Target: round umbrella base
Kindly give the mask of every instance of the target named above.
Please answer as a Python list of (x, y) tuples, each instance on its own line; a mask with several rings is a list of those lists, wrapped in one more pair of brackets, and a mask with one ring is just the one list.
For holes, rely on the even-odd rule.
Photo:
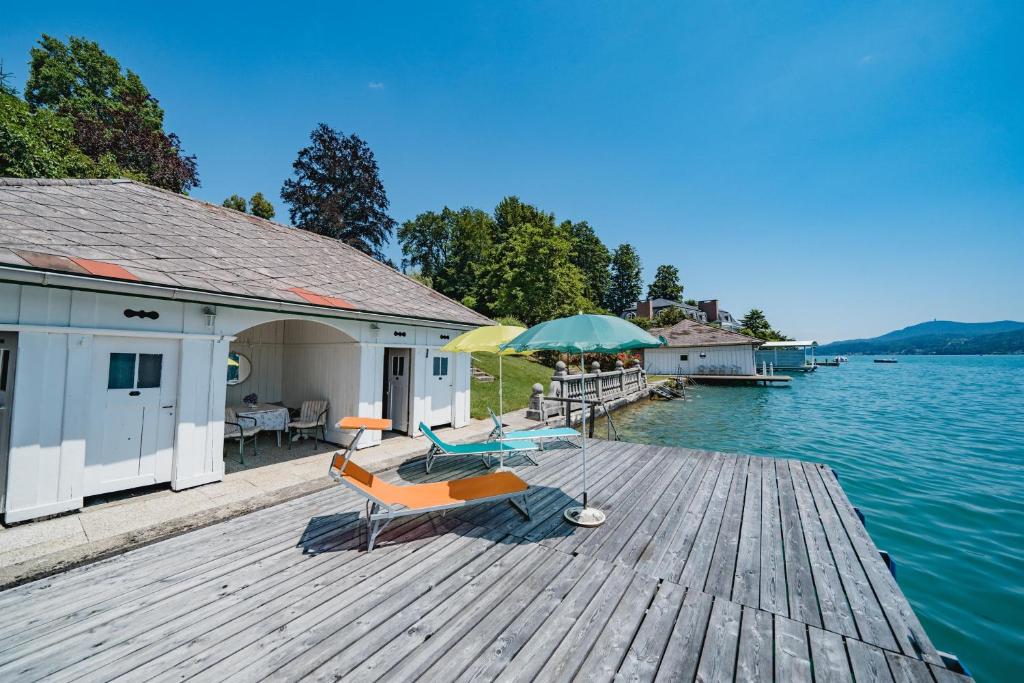
[(572, 524), (579, 526), (590, 527), (594, 527), (599, 526), (606, 521), (605, 513), (599, 509), (592, 507), (573, 507), (565, 510), (564, 515), (565, 519)]
[(490, 470), (491, 473), (510, 472), (515, 472), (512, 468), (505, 466), (497, 466)]

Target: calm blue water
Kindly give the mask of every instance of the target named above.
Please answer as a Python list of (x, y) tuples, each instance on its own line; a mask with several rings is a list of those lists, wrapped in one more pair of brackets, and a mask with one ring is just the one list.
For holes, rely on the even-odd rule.
[(849, 364), (795, 377), (790, 388), (699, 387), (689, 389), (687, 401), (641, 402), (614, 415), (622, 439), (638, 442), (823, 461), (835, 468), (851, 501), (865, 513), (869, 532), (879, 547), (889, 551), (896, 561), (899, 581), (937, 647), (958, 655), (979, 680), (1017, 680), (1024, 668), (1024, 356), (1008, 357), (900, 357), (898, 364), (874, 364), (870, 358), (851, 358)]

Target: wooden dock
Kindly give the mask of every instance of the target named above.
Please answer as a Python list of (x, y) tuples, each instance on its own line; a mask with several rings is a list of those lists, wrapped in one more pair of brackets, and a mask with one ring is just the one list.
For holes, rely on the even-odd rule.
[(792, 377), (785, 375), (769, 375), (755, 374), (753, 375), (685, 375), (688, 379), (697, 384), (728, 385), (762, 385), (766, 386), (774, 384), (783, 384), (791, 381)]
[[(384, 532), (382, 546), (366, 554), (361, 502), (340, 488), (317, 493), (0, 593), (0, 681), (182, 680), (406, 680), (925, 681), (936, 683), (971, 680), (946, 668), (829, 468), (810, 463), (597, 440), (588, 458), (591, 500), (608, 513), (608, 524), (591, 530), (568, 526), (560, 514), (581, 486), (579, 449), (554, 447), (540, 454), (538, 467), (511, 462), (533, 486), (529, 523), (505, 504), (409, 518)], [(428, 478), (417, 461), (381, 475), (392, 481), (438, 480), (481, 473), (480, 460), (439, 460)]]

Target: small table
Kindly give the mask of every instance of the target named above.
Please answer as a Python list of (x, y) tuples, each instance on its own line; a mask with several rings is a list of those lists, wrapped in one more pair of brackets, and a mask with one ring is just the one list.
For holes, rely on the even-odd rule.
[(281, 433), (286, 430), (290, 420), (288, 408), (271, 404), (258, 404), (254, 407), (243, 405), (236, 408), (237, 416), (252, 418), (256, 421), (255, 426), (262, 431), (276, 431), (277, 447), (281, 447)]

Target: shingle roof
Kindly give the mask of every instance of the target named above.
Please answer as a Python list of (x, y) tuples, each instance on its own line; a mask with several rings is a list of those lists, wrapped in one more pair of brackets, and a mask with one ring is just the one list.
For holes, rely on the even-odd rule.
[(132, 281), (248, 297), (472, 324), (487, 324), (490, 320), (339, 241), (128, 180), (45, 180), (0, 178), (0, 266), (13, 266)]
[(721, 346), (732, 345), (745, 345), (749, 344), (758, 345), (765, 343), (761, 340), (752, 338), (745, 335), (698, 322), (689, 319), (685, 319), (668, 328), (657, 328), (649, 330), (652, 335), (664, 337), (671, 347)]

